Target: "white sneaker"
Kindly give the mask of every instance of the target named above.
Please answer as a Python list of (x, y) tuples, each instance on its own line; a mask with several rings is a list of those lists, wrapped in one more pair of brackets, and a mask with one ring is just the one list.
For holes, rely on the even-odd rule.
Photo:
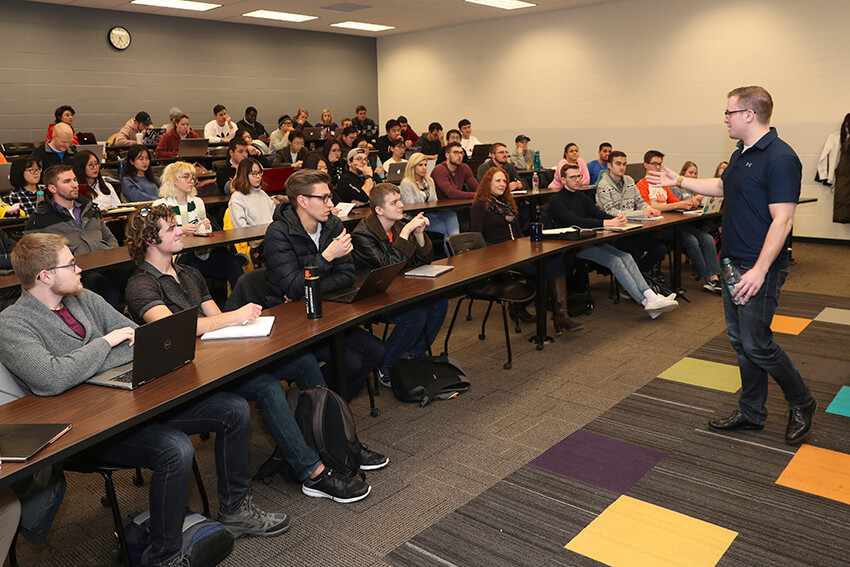
[(656, 318), (662, 313), (673, 310), (678, 307), (678, 302), (663, 296), (658, 296), (654, 298), (646, 300), (644, 304), (645, 309), (654, 320)]

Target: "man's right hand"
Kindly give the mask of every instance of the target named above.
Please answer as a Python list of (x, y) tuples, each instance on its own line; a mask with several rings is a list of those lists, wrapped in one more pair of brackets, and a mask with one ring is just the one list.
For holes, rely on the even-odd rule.
[(679, 176), (674, 171), (670, 170), (667, 166), (662, 164), (662, 171), (647, 171), (646, 177), (649, 184), (652, 185), (675, 186)]
[(117, 329), (103, 336), (103, 337), (109, 344), (113, 348), (125, 341), (129, 341), (129, 346), (134, 345), (135, 335), (135, 330), (131, 327), (125, 327), (123, 328)]
[(351, 242), (351, 236), (344, 228), (339, 236), (335, 237), (322, 253), (322, 255), (327, 261), (331, 262), (336, 259), (345, 256), (353, 251), (353, 246)]
[(624, 226), (627, 222), (627, 217), (623, 214), (619, 214), (612, 219), (607, 219), (603, 221), (603, 226), (608, 227), (620, 227)]
[(240, 323), (244, 321), (254, 321), (260, 316), (262, 312), (262, 308), (260, 305), (253, 303), (248, 303), (236, 311), (239, 316), (238, 318)]

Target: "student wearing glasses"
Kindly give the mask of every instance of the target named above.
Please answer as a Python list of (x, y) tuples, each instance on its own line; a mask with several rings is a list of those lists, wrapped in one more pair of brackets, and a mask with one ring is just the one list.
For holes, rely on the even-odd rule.
[(12, 161), (10, 168), (9, 179), (13, 189), (7, 196), (6, 201), (10, 204), (20, 204), (20, 208), (28, 216), (32, 215), (36, 209), (38, 195), (37, 194), (42, 171), (36, 160), (32, 157), (26, 157)]
[[(286, 181), (286, 191), (289, 202), (281, 205), (275, 210), (272, 224), (268, 227), (265, 237), (265, 253), (267, 262), (266, 293), (266, 306), (272, 306), (291, 301), (301, 301), (305, 294), (304, 268), (308, 266), (315, 267), (322, 293), (346, 289), (355, 283), (355, 269), (351, 254), (353, 250), (351, 235), (344, 228), (341, 220), (331, 213), (334, 205), (327, 175), (314, 170), (302, 169), (292, 174)], [(382, 341), (357, 326), (345, 332), (345, 358), (348, 398), (355, 396), (372, 370), (379, 366), (384, 356), (384, 349)], [(320, 361), (330, 362), (330, 345), (325, 343), (312, 351)], [(329, 373), (331, 364), (326, 364), (322, 371)]]
[(85, 150), (78, 153), (74, 156), (73, 167), (78, 183), (87, 185), (89, 198), (102, 210), (106, 210), (116, 208), (121, 205), (121, 199), (114, 187), (102, 178), (100, 166), (100, 159), (92, 152)]

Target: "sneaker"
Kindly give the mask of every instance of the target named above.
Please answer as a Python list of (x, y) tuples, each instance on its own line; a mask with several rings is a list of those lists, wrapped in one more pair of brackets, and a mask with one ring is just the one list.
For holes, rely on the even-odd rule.
[(656, 318), (661, 314), (665, 312), (670, 311), (678, 307), (678, 302), (667, 298), (663, 296), (658, 296), (650, 300), (646, 300), (644, 304), (645, 309), (654, 320)]
[(389, 464), (389, 459), (384, 455), (371, 450), (365, 445), (359, 442), (359, 448), (361, 463), (359, 468), (364, 471), (381, 469)]
[(380, 367), (375, 370), (379, 383), (383, 386), (388, 388), (392, 387), (390, 370), (384, 367)]
[(707, 291), (718, 295), (722, 294), (722, 289), (721, 284), (719, 278), (714, 280), (709, 280), (703, 285), (703, 289)]
[(234, 512), (225, 514), (220, 512), (218, 521), (224, 525), (232, 534), (236, 538), (248, 535), (262, 537), (278, 536), (288, 530), (290, 526), (290, 519), (285, 513), (271, 513), (262, 511), (255, 503), (252, 496), (248, 494)]
[(361, 479), (354, 473), (346, 475), (336, 471), (325, 465), (324, 471), (314, 479), (309, 478), (302, 483), (302, 492), (309, 497), (328, 498), (340, 503), (352, 503), (366, 498), (371, 491), (371, 486)]
[(190, 558), (182, 553), (182, 551), (168, 559), (163, 562), (156, 563), (151, 565), (151, 567), (191, 567)]

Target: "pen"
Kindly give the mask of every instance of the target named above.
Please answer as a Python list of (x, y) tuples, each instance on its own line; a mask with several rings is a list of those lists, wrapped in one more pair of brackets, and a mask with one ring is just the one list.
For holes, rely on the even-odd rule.
[(244, 326), (250, 322), (249, 320), (244, 320), (241, 324), (241, 326)]

